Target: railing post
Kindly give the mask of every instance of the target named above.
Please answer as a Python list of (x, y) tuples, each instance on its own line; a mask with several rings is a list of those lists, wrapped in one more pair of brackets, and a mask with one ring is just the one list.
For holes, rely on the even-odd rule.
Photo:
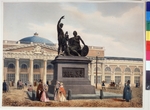
[(104, 90), (100, 89), (100, 99), (103, 99), (103, 91)]
[(72, 94), (70, 88), (68, 91), (68, 100), (72, 100)]
[(32, 94), (32, 100), (34, 101), (36, 97), (35, 92), (33, 89)]

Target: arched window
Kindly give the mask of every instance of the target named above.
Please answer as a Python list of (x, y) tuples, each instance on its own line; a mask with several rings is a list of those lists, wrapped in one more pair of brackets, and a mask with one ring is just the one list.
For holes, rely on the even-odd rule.
[(111, 72), (111, 68), (110, 67), (106, 67), (105, 70), (105, 72)]
[(34, 72), (39, 72), (40, 70), (40, 66), (37, 64), (36, 64), (32, 67), (34, 68)]
[(125, 67), (125, 72), (131, 72), (131, 70), (128, 66), (126, 69)]
[(8, 67), (8, 69), (14, 69), (15, 68), (14, 64), (9, 64)]
[(39, 65), (35, 64), (33, 68), (35, 69), (39, 69)]
[(26, 64), (22, 64), (21, 67), (21, 69), (27, 69), (27, 65)]
[(135, 72), (140, 72), (140, 69), (139, 68), (135, 68), (134, 71)]
[(27, 72), (27, 65), (26, 64), (22, 64), (21, 67), (21, 72)]
[(47, 70), (49, 70), (53, 69), (53, 65), (48, 65), (47, 68)]
[(121, 69), (118, 67), (116, 67), (115, 72), (121, 72)]
[(47, 67), (47, 71), (48, 73), (52, 73), (53, 71), (53, 65), (48, 65)]
[[(100, 71), (100, 69), (101, 68), (97, 67), (97, 71)], [(94, 71), (96, 71), (96, 67), (95, 66)]]
[(8, 65), (8, 72), (15, 72), (15, 68), (14, 63), (13, 65), (12, 63)]

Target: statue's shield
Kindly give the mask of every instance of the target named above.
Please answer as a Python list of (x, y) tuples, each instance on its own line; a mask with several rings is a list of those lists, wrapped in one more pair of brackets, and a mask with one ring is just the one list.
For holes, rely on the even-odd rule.
[(89, 50), (88, 46), (86, 45), (82, 48), (81, 52), (81, 56), (86, 56), (88, 54)]

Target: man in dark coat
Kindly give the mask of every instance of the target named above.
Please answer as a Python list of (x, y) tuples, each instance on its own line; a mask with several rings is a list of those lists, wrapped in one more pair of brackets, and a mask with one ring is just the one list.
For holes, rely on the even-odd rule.
[(39, 81), (39, 84), (37, 88), (36, 95), (38, 101), (39, 99), (39, 102), (43, 91), (43, 83), (41, 79)]
[(5, 80), (4, 79), (3, 86), (3, 92), (6, 92), (7, 90), (7, 85)]

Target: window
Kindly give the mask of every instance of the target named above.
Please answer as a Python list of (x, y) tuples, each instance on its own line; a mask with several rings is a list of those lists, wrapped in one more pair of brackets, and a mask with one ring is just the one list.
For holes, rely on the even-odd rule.
[(15, 72), (15, 68), (14, 64), (9, 64), (8, 67), (8, 72), (13, 72), (11, 71)]
[(111, 68), (110, 67), (106, 67), (105, 70), (105, 72), (111, 72)]
[(140, 83), (140, 76), (135, 76), (134, 79), (134, 83)]
[(38, 82), (41, 78), (40, 74), (34, 74), (33, 77), (33, 81), (38, 80)]
[(125, 76), (125, 81), (126, 83), (129, 79), (130, 81), (130, 76)]
[(121, 76), (115, 76), (115, 83), (119, 83), (121, 80)]
[(129, 67), (128, 66), (125, 70), (125, 72), (131, 72), (131, 71)]
[(53, 65), (48, 65), (47, 68), (47, 72), (49, 73), (53, 73)]
[(15, 81), (15, 74), (7, 74), (7, 81), (13, 81), (11, 80)]
[(49, 70), (53, 69), (53, 66), (52, 65), (48, 65), (47, 68), (47, 70)]
[[(101, 68), (97, 67), (97, 71), (100, 71), (100, 69)], [(96, 71), (96, 67), (95, 66), (94, 71)]]
[(26, 64), (22, 64), (21, 67), (21, 69), (27, 69), (27, 65)]
[(135, 72), (140, 72), (140, 69), (139, 68), (135, 68), (134, 71)]
[(111, 76), (105, 76), (105, 81), (106, 83), (110, 83), (111, 81)]
[(35, 64), (34, 67), (34, 69), (39, 69), (39, 65)]
[[(101, 81), (101, 76), (97, 76), (97, 83), (99, 83), (100, 85)], [(94, 82), (96, 85), (96, 76), (94, 76)]]
[(21, 72), (27, 72), (27, 65), (26, 64), (22, 64), (21, 67)]
[(121, 69), (118, 67), (116, 67), (115, 72), (121, 72)]
[(39, 65), (35, 64), (33, 68), (34, 68), (34, 72), (39, 72), (40, 70), (40, 69)]
[(47, 81), (52, 81), (53, 79), (53, 74), (47, 74)]
[(20, 74), (20, 80), (24, 83), (28, 81), (28, 74)]

